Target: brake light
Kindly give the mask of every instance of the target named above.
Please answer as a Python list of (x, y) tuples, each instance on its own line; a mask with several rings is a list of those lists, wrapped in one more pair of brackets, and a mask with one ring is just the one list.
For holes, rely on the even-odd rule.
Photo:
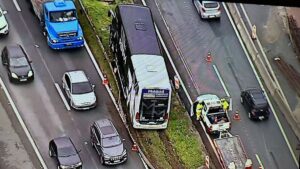
[(206, 12), (205, 8), (201, 7), (202, 11), (205, 12)]
[(140, 114), (141, 113), (137, 112), (135, 117), (136, 121), (139, 121), (140, 119)]
[(212, 131), (212, 127), (211, 125), (208, 129), (208, 133), (211, 133)]
[(165, 113), (164, 118), (164, 120), (168, 120), (169, 116), (169, 114), (167, 113)]

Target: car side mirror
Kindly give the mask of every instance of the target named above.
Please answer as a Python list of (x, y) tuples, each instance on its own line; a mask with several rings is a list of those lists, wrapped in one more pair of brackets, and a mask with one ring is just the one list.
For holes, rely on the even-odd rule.
[(93, 90), (95, 87), (94, 83), (92, 86)]
[(7, 66), (9, 64), (7, 62), (3, 62), (3, 65)]
[(29, 63), (32, 63), (32, 60), (29, 60)]
[(123, 137), (122, 141), (125, 142), (125, 139)]
[(114, 12), (110, 9), (108, 12), (108, 17), (112, 17), (110, 16), (114, 17), (115, 17), (115, 16)]
[(97, 146), (101, 146), (100, 143), (96, 143)]
[(7, 12), (5, 9), (3, 12), (4, 15), (8, 13)]
[(76, 153), (79, 153), (83, 150), (80, 149), (76, 151), (78, 152)]
[(68, 91), (71, 89), (68, 88), (64, 88)]

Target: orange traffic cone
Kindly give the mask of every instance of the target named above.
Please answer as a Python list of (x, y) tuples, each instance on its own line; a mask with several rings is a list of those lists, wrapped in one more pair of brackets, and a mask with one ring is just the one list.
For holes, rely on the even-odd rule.
[(109, 82), (106, 74), (102, 75), (104, 76), (102, 84), (104, 85), (108, 85)]
[(133, 143), (132, 148), (131, 150), (135, 152), (138, 152), (138, 147), (134, 141), (134, 145)]
[(208, 52), (206, 59), (206, 60), (208, 63), (212, 62), (212, 57), (210, 52)]
[(236, 111), (233, 117), (234, 120), (240, 120), (240, 116), (238, 112), (239, 111)]

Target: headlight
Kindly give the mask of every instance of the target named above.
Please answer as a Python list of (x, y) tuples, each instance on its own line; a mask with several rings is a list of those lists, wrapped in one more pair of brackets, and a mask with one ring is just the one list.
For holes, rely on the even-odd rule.
[(18, 77), (15, 73), (11, 73), (11, 76), (16, 79), (18, 79)]
[(104, 154), (104, 159), (110, 159), (110, 156), (106, 154)]
[(77, 38), (79, 39), (77, 40), (82, 40), (84, 38), (81, 36)]
[(60, 168), (63, 169), (68, 169), (70, 167), (68, 166), (60, 165)]
[(55, 39), (52, 39), (51, 42), (53, 43), (57, 43), (59, 41)]
[(78, 166), (82, 166), (82, 162), (80, 162), (76, 165)]
[(123, 157), (123, 156), (127, 155), (127, 152), (125, 148), (124, 151), (123, 151), (121, 156)]
[(29, 77), (33, 76), (33, 72), (30, 70), (28, 73), (28, 77)]

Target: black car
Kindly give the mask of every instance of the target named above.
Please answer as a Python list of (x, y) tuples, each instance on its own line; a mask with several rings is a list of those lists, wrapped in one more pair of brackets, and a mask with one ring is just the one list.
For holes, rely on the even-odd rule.
[(241, 92), (241, 102), (244, 106), (248, 114), (249, 119), (265, 120), (269, 118), (270, 113), (269, 110), (269, 106), (266, 98), (264, 92), (260, 89), (248, 89)]
[(107, 119), (102, 119), (92, 123), (94, 124), (90, 127), (91, 137), (91, 142), (92, 146), (96, 149), (98, 156), (99, 154), (101, 164), (112, 165), (119, 164), (125, 162), (127, 159), (127, 152), (119, 135), (116, 129), (111, 121)]
[(52, 139), (49, 143), (49, 156), (55, 158), (58, 166), (58, 169), (82, 169), (82, 164), (81, 159), (78, 153), (80, 152), (78, 151), (77, 151), (72, 141), (69, 137), (59, 137)]
[(4, 48), (1, 55), (2, 60), (2, 64), (6, 66), (8, 75), (10, 81), (18, 82), (22, 82), (31, 81), (34, 79), (34, 74), (33, 70), (31, 66), (31, 61), (29, 61), (28, 57), (21, 45), (11, 45), (4, 47)]

